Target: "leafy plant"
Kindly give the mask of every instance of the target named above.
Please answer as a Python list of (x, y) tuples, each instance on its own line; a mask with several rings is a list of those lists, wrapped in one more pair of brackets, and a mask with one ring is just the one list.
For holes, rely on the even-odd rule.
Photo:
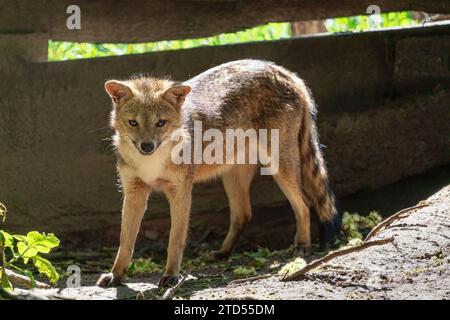
[(271, 252), (269, 249), (265, 248), (258, 248), (258, 250), (256, 251), (248, 251), (244, 252), (244, 255), (252, 260), (249, 263), (250, 266), (256, 268), (256, 269), (261, 268), (265, 266), (268, 260), (267, 258), (270, 256)]
[[(42, 254), (48, 254), (53, 249), (59, 246), (59, 239), (52, 233), (48, 234), (32, 231), (24, 235), (11, 234), (3, 230), (0, 230), (0, 288), (7, 289), (12, 289), (13, 287), (6, 271), (8, 269), (29, 277), (33, 287), (35, 286), (35, 280), (32, 272), (28, 267), (31, 263), (38, 272), (46, 277), (51, 283), (56, 283), (59, 278), (59, 274), (49, 260), (45, 258)], [(0, 203), (0, 222), (4, 222), (6, 218), (6, 207)]]
[(362, 216), (357, 213), (350, 214), (349, 212), (344, 212), (341, 229), (343, 234), (344, 240), (349, 241), (352, 239), (358, 239), (362, 240), (364, 236), (368, 234), (374, 227), (382, 221), (381, 215), (377, 211), (372, 211), (366, 216)]

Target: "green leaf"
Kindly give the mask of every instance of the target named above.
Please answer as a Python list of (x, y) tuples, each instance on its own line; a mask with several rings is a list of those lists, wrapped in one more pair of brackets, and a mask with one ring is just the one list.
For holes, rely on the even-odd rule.
[(251, 263), (251, 265), (257, 268), (261, 268), (262, 267), (266, 264), (267, 260), (266, 258), (260, 257), (255, 257)]
[(37, 242), (41, 241), (45, 239), (44, 235), (36, 231), (32, 231), (27, 234), (27, 240), (30, 242)]
[(18, 252), (20, 256), (22, 256), (24, 263), (27, 264), (29, 259), (34, 257), (38, 254), (38, 250), (33, 246), (30, 246), (23, 242), (18, 242), (17, 245)]
[(3, 242), (4, 242), (4, 246), (5, 248), (10, 247), (8, 248), (13, 248), (14, 242), (13, 236), (6, 232), (2, 230), (0, 230), (0, 241)]
[(13, 289), (11, 282), (9, 280), (7, 275), (0, 270), (0, 288), (7, 289)]
[(37, 251), (43, 253), (48, 253), (52, 250), (51, 249), (56, 247), (59, 246), (59, 239), (55, 237), (53, 233), (47, 234), (43, 233), (42, 235), (41, 233), (34, 231), (27, 233), (27, 243), (32, 244), (32, 248)]
[(47, 246), (42, 244), (36, 244), (31, 247), (41, 253), (49, 253), (51, 250), (52, 249)]
[(40, 256), (36, 256), (34, 257), (33, 258), (33, 262), (35, 266), (39, 272), (40, 273), (46, 276), (52, 283), (56, 283), (57, 282), (59, 278), (59, 274), (49, 260), (46, 259)]
[(19, 241), (26, 241), (27, 239), (27, 237), (22, 235), (12, 235), (13, 238)]
[(25, 242), (18, 242), (17, 245), (18, 253), (21, 255), (23, 255), (25, 252), (28, 246), (27, 245)]

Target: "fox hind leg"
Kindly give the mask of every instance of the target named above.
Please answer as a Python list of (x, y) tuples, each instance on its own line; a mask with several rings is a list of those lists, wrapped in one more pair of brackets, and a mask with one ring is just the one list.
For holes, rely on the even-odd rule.
[(309, 208), (305, 202), (300, 184), (300, 175), (298, 163), (298, 159), (294, 157), (300, 153), (292, 150), (288, 158), (280, 158), (279, 171), (273, 177), (288, 200), (294, 212), (296, 220), (296, 234), (294, 239), (294, 243), (297, 247), (300, 254), (304, 256), (309, 256), (311, 253), (310, 216)]
[(254, 165), (236, 165), (232, 168), (223, 174), (222, 178), (225, 191), (229, 200), (230, 214), (230, 221), (229, 230), (220, 250), (213, 252), (213, 258), (219, 259), (228, 257), (246, 226), (251, 218), (252, 213), (249, 193), (251, 184), (256, 168)]

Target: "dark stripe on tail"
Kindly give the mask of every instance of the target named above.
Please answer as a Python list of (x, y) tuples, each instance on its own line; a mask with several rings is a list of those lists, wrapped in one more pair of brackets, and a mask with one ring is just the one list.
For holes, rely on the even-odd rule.
[(323, 156), (319, 146), (315, 122), (315, 110), (312, 101), (307, 101), (305, 108), (305, 113), (302, 120), (302, 125), (299, 134), (301, 169), (301, 186), (312, 213), (315, 212), (319, 218), (320, 223), (321, 245), (323, 248), (328, 244), (333, 242), (340, 229), (341, 220), (341, 216), (334, 193), (330, 185), (327, 171)]

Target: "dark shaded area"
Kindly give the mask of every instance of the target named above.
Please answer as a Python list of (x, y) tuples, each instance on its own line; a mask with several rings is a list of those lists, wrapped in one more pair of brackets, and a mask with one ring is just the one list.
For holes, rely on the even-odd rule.
[(357, 212), (363, 215), (367, 214), (373, 210), (377, 211), (384, 217), (389, 216), (404, 208), (413, 206), (420, 201), (429, 197), (445, 186), (450, 185), (450, 166), (444, 166), (430, 171), (423, 175), (406, 178), (400, 181), (376, 190), (362, 190), (351, 196), (341, 199), (342, 206), (346, 211), (353, 212)]
[[(390, 216), (404, 208), (414, 206), (420, 201), (427, 198), (446, 186), (450, 184), (450, 166), (439, 167), (424, 174), (407, 178), (400, 181), (378, 189), (368, 190), (361, 191), (351, 196), (340, 199), (342, 210), (351, 213), (358, 213), (362, 215), (366, 215), (373, 211), (377, 211), (384, 217)], [(293, 243), (293, 239), (295, 232), (295, 222), (293, 213), (288, 205), (276, 207), (256, 210), (253, 219), (239, 244), (238, 250), (254, 250), (259, 246), (266, 247), (270, 249), (280, 249), (285, 248)], [(318, 241), (317, 219), (314, 219), (313, 232), (313, 237)], [(224, 236), (224, 232), (220, 235)]]
[[(425, 199), (443, 187), (450, 184), (450, 166), (444, 166), (430, 171), (422, 175), (410, 177), (381, 188), (361, 191), (351, 196), (340, 199), (342, 210), (347, 212), (365, 215), (375, 210), (385, 217), (389, 216), (404, 208), (416, 205), (420, 200)], [(240, 251), (251, 250), (256, 250), (260, 247), (266, 247), (272, 250), (277, 250), (289, 247), (293, 242), (295, 231), (295, 224), (294, 215), (291, 208), (287, 202), (279, 202), (278, 204), (268, 207), (256, 207), (253, 211), (253, 217), (238, 244), (236, 250)], [(191, 219), (189, 237), (185, 255), (193, 255), (199, 248), (218, 249), (226, 234), (229, 216), (228, 207), (219, 212), (194, 215)], [(144, 221), (139, 235), (134, 257), (146, 256), (149, 252), (165, 260), (166, 246), (170, 223), (169, 218), (162, 218)], [(98, 238), (99, 232), (85, 233), (80, 234), (74, 233), (69, 236), (70, 241), (64, 241), (64, 249), (79, 249), (86, 248), (97, 249), (103, 246), (117, 247), (119, 236), (119, 227), (105, 229)], [(313, 216), (312, 235), (315, 241), (315, 247), (318, 251), (318, 232), (317, 217)], [(96, 239), (96, 242), (89, 242), (84, 239)], [(111, 259), (115, 252), (112, 248)]]

